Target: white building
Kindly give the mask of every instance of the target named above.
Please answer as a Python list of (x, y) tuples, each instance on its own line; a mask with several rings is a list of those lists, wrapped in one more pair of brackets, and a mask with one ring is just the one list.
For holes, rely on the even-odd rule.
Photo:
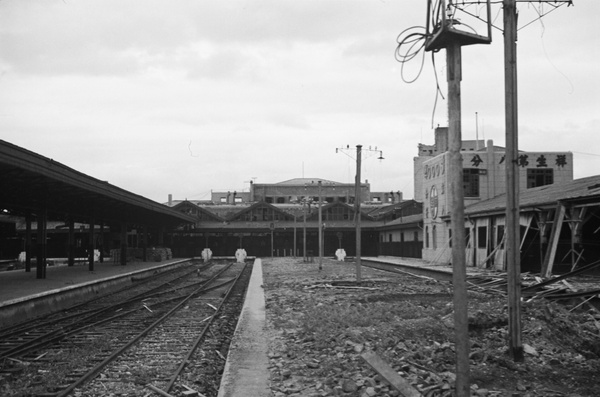
[[(451, 233), (450, 216), (452, 209), (452, 200), (449, 194), (449, 165), (447, 128), (436, 128), (436, 142), (434, 146), (419, 145), (419, 156), (414, 158), (415, 198), (423, 202), (423, 259), (437, 263), (449, 263), (451, 256)], [(465, 207), (506, 193), (505, 148), (495, 147), (490, 139), (484, 147), (482, 141), (464, 141), (461, 152), (463, 159), (463, 171), (464, 203)], [(519, 185), (521, 190), (545, 185), (573, 181), (573, 156), (571, 152), (536, 152), (520, 152), (517, 160), (519, 167)], [(465, 221), (467, 250), (473, 250), (483, 243), (478, 241), (477, 234), (468, 220)], [(478, 258), (474, 255), (467, 255), (467, 265), (473, 266)]]

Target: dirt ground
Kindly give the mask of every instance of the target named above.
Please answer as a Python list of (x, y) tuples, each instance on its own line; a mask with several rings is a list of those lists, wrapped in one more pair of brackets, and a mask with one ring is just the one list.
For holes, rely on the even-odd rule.
[[(273, 396), (355, 396), (364, 397), (401, 395), (370, 367), (361, 356), (364, 352), (374, 352), (424, 396), (453, 396), (456, 367), (454, 343), (452, 288), (449, 283), (407, 275), (396, 275), (362, 267), (362, 283), (357, 286), (355, 264), (324, 260), (322, 271), (316, 263), (303, 263), (302, 259), (277, 258), (263, 260), (263, 268), (270, 350), (271, 391)], [(505, 296), (469, 291), (468, 308), (469, 316), (470, 364), (469, 382), (472, 396), (600, 396), (600, 316), (597, 310), (585, 305), (569, 313), (570, 306), (537, 299), (522, 306), (522, 338), (525, 355), (525, 362), (514, 362), (507, 353), (507, 302)]]

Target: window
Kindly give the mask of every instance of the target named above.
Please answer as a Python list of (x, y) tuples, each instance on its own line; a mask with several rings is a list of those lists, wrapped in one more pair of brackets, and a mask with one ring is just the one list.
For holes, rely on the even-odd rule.
[(478, 248), (486, 248), (487, 246), (487, 227), (485, 226), (479, 226), (477, 230), (477, 244)]
[(463, 179), (464, 197), (479, 197), (479, 169), (467, 169), (469, 168), (463, 170)]
[(425, 248), (429, 248), (429, 229), (427, 225), (425, 228)]
[(244, 200), (240, 197), (234, 197), (235, 204), (236, 203), (242, 203), (243, 201)]
[(432, 247), (433, 249), (437, 249), (437, 229), (435, 224), (432, 228)]
[(418, 241), (417, 242), (419, 241), (418, 235), (418, 231), (415, 231), (414, 234), (414, 241)]
[(225, 197), (221, 197), (220, 200), (221, 203), (225, 203), (227, 202), (227, 198)]
[(326, 209), (328, 210), (324, 213), (324, 219), (327, 220), (331, 221), (336, 220), (346, 220), (350, 219), (349, 214), (350, 216), (348, 209), (341, 207), (333, 207), (333, 208)]
[(498, 225), (497, 228), (496, 245), (499, 246), (502, 242), (502, 240), (504, 236), (504, 225)]
[(268, 203), (273, 203), (273, 197), (265, 197), (265, 202)]
[(452, 229), (450, 229), (448, 230), (449, 242), (449, 247), (452, 248)]
[(401, 232), (400, 235), (400, 241), (402, 242), (406, 241), (405, 240), (404, 232)]
[(389, 235), (389, 242), (392, 242), (393, 240), (391, 232)]
[(277, 197), (277, 203), (281, 204), (284, 203), (285, 203), (285, 197)]
[(527, 169), (527, 188), (531, 188), (541, 186), (552, 184), (554, 183), (553, 176), (553, 169), (549, 168), (539, 168), (535, 169)]

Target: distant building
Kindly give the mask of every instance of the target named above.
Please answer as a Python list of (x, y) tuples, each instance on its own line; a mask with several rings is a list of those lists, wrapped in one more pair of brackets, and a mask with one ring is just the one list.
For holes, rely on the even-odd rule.
[[(318, 251), (319, 205), (322, 213), (321, 222), (325, 255), (332, 257), (338, 248), (344, 248), (350, 257), (355, 253), (356, 215), (355, 211), (356, 191), (354, 184), (336, 182), (319, 178), (296, 178), (281, 182), (268, 184), (251, 182), (249, 192), (224, 191), (212, 192), (211, 201), (185, 200), (173, 200), (170, 195), (167, 205), (197, 218), (197, 222), (182, 229), (173, 236), (173, 251), (178, 256), (198, 256), (205, 247), (211, 248), (214, 255), (233, 255), (236, 249), (242, 247), (252, 256), (302, 256), (306, 240), (306, 250), (314, 256)], [(366, 256), (375, 256), (379, 254), (380, 238), (376, 228), (389, 222), (399, 223), (406, 216), (422, 213), (421, 207), (413, 203), (403, 206), (402, 192), (370, 192), (370, 184), (366, 181), (360, 184), (362, 253)], [(387, 248), (386, 252), (403, 252), (420, 254), (420, 247), (416, 250), (420, 234), (411, 232), (405, 241), (410, 242), (411, 249), (401, 250), (397, 245), (401, 243), (402, 232), (398, 232), (394, 242), (395, 248)]]
[[(451, 256), (450, 243), (451, 239), (450, 214), (452, 210), (452, 199), (449, 193), (449, 165), (447, 128), (438, 128), (435, 133), (436, 141), (434, 146), (419, 145), (419, 156), (414, 158), (415, 190), (415, 199), (423, 202), (423, 228), (424, 238), (423, 259), (444, 263), (449, 261)], [(505, 148), (495, 147), (490, 139), (484, 147), (481, 141), (464, 141), (461, 153), (463, 160), (463, 173), (464, 203), (465, 207), (506, 193), (505, 168)], [(573, 156), (571, 152), (530, 152), (520, 151), (518, 157), (520, 190), (558, 183), (573, 181)], [(479, 243), (467, 220), (465, 224), (467, 231), (467, 249)]]
[[(319, 178), (296, 178), (272, 184), (256, 183), (251, 183), (250, 188), (250, 202), (261, 201), (272, 204), (277, 204), (296, 203), (305, 198), (317, 202), (320, 193), (322, 201), (329, 203), (340, 202), (350, 204), (355, 202), (355, 183), (344, 183), (336, 182)], [(367, 180), (365, 183), (361, 183), (360, 190), (360, 196), (361, 202), (367, 202), (371, 200), (370, 186)], [(321, 182), (321, 186), (319, 189), (319, 182)]]
[(214, 204), (238, 204), (247, 203), (251, 202), (249, 192), (226, 191), (211, 191), (211, 202)]

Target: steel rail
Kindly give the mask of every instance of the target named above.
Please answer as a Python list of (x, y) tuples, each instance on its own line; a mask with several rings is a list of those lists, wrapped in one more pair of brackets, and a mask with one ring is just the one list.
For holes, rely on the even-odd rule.
[(233, 283), (226, 293), (223, 299), (200, 333), (193, 343), (186, 356), (182, 361), (176, 371), (171, 375), (171, 379), (167, 385), (166, 392), (169, 393), (173, 387), (177, 379), (188, 363), (208, 331), (214, 320), (228, 300), (237, 283), (248, 266), (246, 262), (243, 268), (235, 278)]
[[(106, 323), (145, 308), (142, 307), (126, 311), (113, 316), (89, 323), (83, 326), (81, 324), (99, 315), (112, 310), (117, 310), (124, 307), (125, 305), (134, 303), (155, 295), (163, 294), (162, 292), (147, 296), (148, 290), (127, 300), (114, 305), (109, 306), (84, 312), (87, 316), (81, 318), (76, 322), (64, 325), (52, 331), (36, 337), (0, 353), (0, 359), (18, 356), (59, 341), (64, 338), (78, 333), (90, 327)], [(186, 274), (152, 289), (154, 290), (186, 276), (190, 273)], [(76, 313), (75, 315), (67, 316), (67, 320), (81, 315), (82, 313)], [(182, 296), (180, 296), (164, 302), (165, 303), (182, 298)], [(55, 324), (66, 319), (61, 318), (50, 324)], [(33, 328), (33, 326), (20, 332), (21, 333)], [(196, 285), (199, 283), (195, 283), (191, 285)], [(189, 286), (181, 288), (189, 288)]]
[[(185, 304), (199, 293), (202, 288), (198, 288), (197, 290), (191, 293), (158, 319), (138, 334), (125, 344), (112, 353), (66, 388), (56, 394), (56, 397), (62, 397), (67, 396), (78, 387), (98, 375), (99, 372), (107, 365), (113, 361), (118, 357), (168, 318)], [(206, 281), (205, 285), (209, 284), (232, 266), (232, 263), (221, 269), (221, 270), (210, 279)]]
[[(59, 322), (86, 315), (92, 315), (100, 313), (107, 308), (110, 309), (117, 305), (110, 306), (96, 309), (91, 309), (76, 313), (74, 313), (55, 319), (39, 323), (39, 318), (13, 325), (0, 330), (0, 339), (4, 339), (21, 333), (55, 324)], [(145, 297), (145, 294), (149, 294), (175, 281), (188, 276), (190, 274), (199, 270), (195, 269), (181, 276), (161, 284), (147, 291), (142, 292), (124, 301), (119, 304), (125, 304)], [(125, 292), (131, 289), (130, 285), (110, 293), (76, 304), (62, 310), (63, 312), (75, 310), (78, 308), (119, 293)], [(176, 268), (160, 274), (167, 275), (180, 269)], [(148, 278), (146, 282), (151, 282), (152, 278)], [(50, 313), (47, 317), (56, 313)], [(200, 269), (205, 269), (207, 266)]]

